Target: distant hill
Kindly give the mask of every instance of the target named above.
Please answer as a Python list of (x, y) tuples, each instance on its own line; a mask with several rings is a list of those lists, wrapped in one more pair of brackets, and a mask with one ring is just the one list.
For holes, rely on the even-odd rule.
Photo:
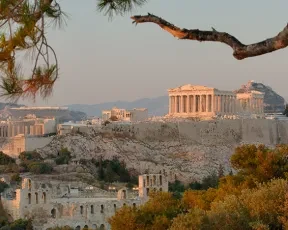
[(269, 86), (259, 83), (253, 81), (249, 81), (247, 84), (240, 86), (242, 87), (234, 92), (239, 93), (244, 93), (253, 91), (253, 90), (262, 92), (263, 94), (264, 92), (264, 111), (265, 113), (276, 112), (283, 112), (285, 108), (285, 99), (277, 93)]
[(87, 105), (89, 104), (79, 104), (63, 105), (69, 108), (69, 110), (76, 111), (80, 111), (85, 113), (89, 116), (96, 116), (100, 117), (102, 112), (102, 110), (108, 110), (115, 106), (119, 108), (129, 109), (138, 108), (147, 108), (148, 110), (149, 116), (162, 116), (167, 114), (168, 112), (169, 107), (168, 105), (169, 101), (168, 96), (159, 96), (161, 97), (153, 98), (145, 98), (137, 100), (131, 102), (123, 101), (110, 102), (97, 104)]

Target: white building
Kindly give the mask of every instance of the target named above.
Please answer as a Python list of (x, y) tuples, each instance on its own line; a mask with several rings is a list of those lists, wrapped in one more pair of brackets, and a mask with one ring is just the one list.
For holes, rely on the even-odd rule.
[(106, 110), (102, 111), (102, 118), (103, 120), (107, 120), (113, 117), (117, 118), (117, 120), (124, 121), (129, 121), (134, 122), (147, 120), (148, 118), (148, 110), (145, 108), (135, 108), (131, 110), (122, 109), (116, 108), (118, 107), (114, 107), (110, 110)]
[(168, 90), (169, 96), (169, 115), (177, 117), (209, 117), (230, 115), (241, 114), (263, 114), (264, 109), (264, 94), (260, 92), (254, 91), (250, 93), (239, 93), (237, 94), (231, 91), (225, 91), (214, 88), (204, 86), (192, 85), (189, 84), (174, 88)]

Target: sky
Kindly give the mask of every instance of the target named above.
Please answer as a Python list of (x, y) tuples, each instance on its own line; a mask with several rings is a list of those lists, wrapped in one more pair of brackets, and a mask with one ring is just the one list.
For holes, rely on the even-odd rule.
[(224, 44), (176, 39), (156, 25), (151, 23), (139, 24), (135, 27), (130, 18), (131, 15), (153, 13), (180, 27), (195, 29), (210, 30), (213, 26), (216, 30), (228, 32), (235, 36), (243, 43), (247, 44), (257, 42), (276, 35), (287, 25), (288, 19), (287, 14), (288, 0), (236, 0), (209, 1), (205, 0), (150, 0), (148, 4), (123, 17), (117, 16), (111, 21), (101, 13), (96, 10), (96, 0), (77, 1), (73, 0), (60, 0), (61, 8), (70, 16), (64, 29), (49, 29), (48, 34), (49, 41), (57, 53), (60, 66), (60, 77), (54, 88), (53, 95), (45, 101), (38, 99), (35, 104), (30, 101), (20, 101), (28, 105), (49, 105), (57, 106), (71, 104), (95, 104), (105, 102), (121, 100), (133, 101), (145, 97), (151, 98), (167, 94), (167, 89), (186, 84), (204, 85), (224, 90), (234, 90), (251, 80), (269, 85), (278, 93), (288, 99), (287, 85), (288, 61), (288, 48), (265, 55), (238, 61), (232, 55), (232, 49)]

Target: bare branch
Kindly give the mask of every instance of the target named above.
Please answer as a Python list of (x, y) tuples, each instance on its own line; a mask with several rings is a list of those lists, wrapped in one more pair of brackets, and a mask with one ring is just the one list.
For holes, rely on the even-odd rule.
[(242, 44), (238, 39), (231, 35), (227, 33), (223, 32), (219, 32), (212, 28), (212, 31), (203, 31), (196, 29), (182, 29), (176, 26), (157, 16), (148, 13), (148, 15), (141, 16), (141, 15), (132, 16), (131, 19), (134, 19), (133, 23), (146, 23), (148, 22), (156, 24), (166, 31), (179, 39), (196, 40), (202, 42), (204, 41), (219, 42), (223, 43), (229, 46), (234, 50), (233, 55), (236, 59), (241, 60), (250, 57), (259, 56), (265, 54), (284, 48), (288, 46), (288, 25), (276, 36), (254, 44), (246, 45)]

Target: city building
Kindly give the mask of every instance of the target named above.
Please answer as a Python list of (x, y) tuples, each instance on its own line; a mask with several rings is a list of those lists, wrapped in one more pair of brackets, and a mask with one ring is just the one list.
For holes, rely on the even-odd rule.
[(263, 114), (263, 104), (264, 94), (256, 91), (249, 93), (241, 93), (237, 94), (231, 91), (225, 91), (214, 88), (203, 86), (191, 85), (189, 84), (174, 88), (168, 90), (169, 96), (169, 115), (177, 117), (209, 117), (231, 115), (249, 113), (250, 115), (255, 114)]
[(6, 154), (14, 158), (18, 158), (18, 157), (21, 152), (28, 151), (34, 151), (35, 149), (44, 147), (50, 143), (52, 141), (53, 137), (33, 136), (29, 136), (21, 134), (18, 135), (10, 138), (9, 138), (6, 143), (5, 143), (1, 146), (0, 150)]
[(106, 110), (102, 111), (102, 118), (103, 120), (107, 120), (114, 117), (115, 118), (120, 121), (129, 121), (134, 122), (147, 120), (148, 118), (148, 110), (145, 108), (136, 108), (129, 110), (124, 109), (120, 109), (116, 107), (114, 107), (110, 110)]
[(37, 118), (34, 116), (28, 116), (22, 119), (8, 119), (4, 121), (0, 121), (0, 138), (7, 138), (14, 137), (20, 134), (26, 135), (41, 136), (56, 133), (56, 122), (54, 118), (48, 118), (50, 119), (42, 118)]
[(22, 184), (20, 188), (13, 188), (13, 186), (5, 190), (1, 197), (1, 201), (4, 208), (12, 220), (29, 218), (33, 217), (34, 230), (46, 230), (50, 228), (68, 226), (78, 230), (85, 229), (110, 229), (107, 219), (115, 214), (117, 210), (125, 205), (135, 207), (145, 203), (148, 199), (149, 193), (149, 189), (155, 191), (168, 191), (168, 183), (165, 175), (153, 174), (139, 175), (139, 192), (136, 190), (129, 191), (126, 187), (116, 191), (108, 191), (80, 182), (69, 182), (53, 180), (49, 178), (21, 175), (22, 179)]

